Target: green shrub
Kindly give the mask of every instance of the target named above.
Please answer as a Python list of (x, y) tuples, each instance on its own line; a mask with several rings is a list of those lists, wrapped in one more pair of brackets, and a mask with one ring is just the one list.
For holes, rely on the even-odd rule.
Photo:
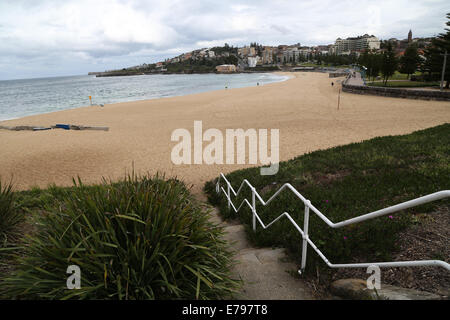
[[(25, 239), (24, 250), (14, 258), (17, 268), (0, 282), (0, 292), (3, 297), (25, 299), (212, 299), (226, 297), (232, 294), (240, 284), (230, 278), (231, 254), (226, 243), (222, 239), (223, 230), (209, 222), (208, 216), (193, 199), (184, 184), (175, 179), (165, 180), (160, 177), (137, 177), (132, 175), (117, 183), (105, 181), (99, 186), (84, 186), (79, 180), (73, 188), (59, 189), (57, 193), (59, 201), (50, 201), (44, 213), (36, 214), (33, 219), (38, 226), (38, 231)], [(81, 289), (69, 291), (66, 287), (68, 265), (78, 265), (81, 270)]]
[(11, 239), (17, 232), (17, 228), (18, 224), (22, 221), (22, 216), (19, 212), (15, 206), (15, 196), (12, 190), (12, 184), (2, 184), (0, 179), (0, 256), (4, 249), (11, 243)]

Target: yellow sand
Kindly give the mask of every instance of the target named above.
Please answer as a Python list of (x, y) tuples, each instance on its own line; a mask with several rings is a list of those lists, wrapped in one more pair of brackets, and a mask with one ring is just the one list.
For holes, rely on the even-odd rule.
[(162, 171), (171, 176), (177, 176), (193, 186), (193, 191), (199, 193), (205, 182), (223, 173), (249, 166), (241, 165), (189, 165), (177, 166), (171, 163), (171, 150), (176, 143), (171, 141), (171, 134), (174, 129), (185, 128), (193, 132), (194, 120), (203, 120), (203, 130), (216, 127), (224, 133), (227, 128), (270, 128), (280, 129), (280, 160), (287, 160), (307, 152), (360, 141), (379, 136), (404, 134), (445, 123), (450, 121), (450, 102), (442, 102), (389, 98), (342, 93), (339, 112), (337, 106), (339, 85), (332, 86), (327, 74), (311, 73), (295, 73), (289, 81), (256, 87), (223, 90), (185, 96), (107, 105), (103, 108), (97, 107), (86, 107), (0, 122), (4, 125), (31, 125), (42, 126), (60, 123), (110, 127), (110, 132), (50, 130), (41, 132), (0, 130), (0, 175), (4, 181), (12, 176), (17, 189), (24, 189), (34, 186), (46, 187), (50, 182), (59, 185), (71, 185), (73, 176), (80, 176), (86, 184), (100, 181), (102, 176), (116, 179), (122, 176), (134, 166), (137, 172), (151, 172)]

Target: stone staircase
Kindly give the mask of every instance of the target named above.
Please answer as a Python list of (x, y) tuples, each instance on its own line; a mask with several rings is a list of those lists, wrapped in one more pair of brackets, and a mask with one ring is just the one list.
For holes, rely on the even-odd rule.
[(212, 208), (211, 221), (223, 225), (226, 233), (225, 238), (231, 243), (236, 255), (235, 257), (236, 263), (233, 269), (234, 276), (243, 280), (244, 284), (240, 293), (236, 297), (237, 299), (248, 300), (312, 300), (313, 296), (303, 281), (296, 276), (298, 268), (294, 263), (288, 261), (284, 249), (260, 248), (254, 248), (249, 245), (243, 225), (236, 221), (229, 222), (225, 222), (219, 217), (217, 208)]

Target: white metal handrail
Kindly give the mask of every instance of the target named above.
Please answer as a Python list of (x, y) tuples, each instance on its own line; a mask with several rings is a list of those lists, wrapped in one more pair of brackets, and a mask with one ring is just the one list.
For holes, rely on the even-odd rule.
[[(265, 202), (248, 180), (243, 180), (237, 192), (233, 188), (230, 182), (226, 179), (225, 175), (221, 172), (216, 185), (216, 192), (219, 194), (221, 190), (225, 194), (228, 204), (228, 209), (232, 209), (237, 213), (246, 203), (252, 211), (252, 219), (253, 229), (256, 233), (256, 220), (265, 230), (284, 217), (289, 220), (301, 235), (303, 240), (302, 247), (302, 256), (300, 273), (304, 272), (306, 265), (307, 247), (308, 243), (329, 267), (334, 268), (367, 268), (371, 266), (386, 267), (407, 267), (430, 266), (440, 266), (450, 272), (450, 264), (444, 261), (438, 260), (405, 261), (395, 262), (360, 263), (354, 264), (332, 264), (312, 241), (309, 237), (309, 215), (310, 209), (329, 226), (332, 228), (341, 228), (348, 225), (353, 224), (372, 219), (409, 208), (450, 197), (450, 190), (441, 191), (380, 210), (340, 222), (334, 223), (330, 220), (315, 207), (289, 183), (285, 184), (271, 197)], [(285, 212), (267, 225), (260, 218), (256, 210), (256, 198), (264, 207), (271, 203), (285, 188), (291, 191), (305, 204), (304, 222), (303, 231), (289, 214)], [(231, 199), (232, 193), (236, 198), (246, 184), (252, 192), (251, 204), (247, 199), (244, 199), (237, 209)], [(220, 186), (221, 178), (226, 182), (227, 190)]]

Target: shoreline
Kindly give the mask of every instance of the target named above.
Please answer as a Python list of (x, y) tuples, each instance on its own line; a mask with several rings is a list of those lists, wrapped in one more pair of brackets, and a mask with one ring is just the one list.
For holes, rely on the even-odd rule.
[(83, 107), (24, 117), (0, 122), (9, 125), (52, 125), (59, 123), (93, 126), (109, 126), (109, 132), (64, 130), (32, 131), (12, 131), (0, 130), (0, 144), (2, 151), (0, 162), (0, 175), (5, 182), (12, 177), (16, 190), (24, 190), (34, 186), (45, 187), (53, 183), (62, 186), (72, 185), (72, 177), (79, 177), (87, 184), (97, 183), (104, 177), (115, 180), (122, 177), (134, 167), (136, 173), (150, 173), (163, 172), (168, 176), (176, 176), (192, 186), (194, 194), (200, 194), (205, 182), (218, 176), (221, 172), (226, 173), (256, 165), (176, 165), (171, 162), (171, 150), (178, 143), (170, 141), (173, 130), (181, 128), (187, 129), (192, 135), (194, 122), (201, 119), (204, 130), (215, 127), (223, 133), (227, 129), (280, 129), (280, 161), (285, 161), (305, 153), (369, 139), (379, 136), (404, 134), (445, 123), (450, 122), (450, 107), (449, 102), (411, 100), (341, 93), (340, 111), (337, 107), (339, 85), (332, 87), (328, 74), (316, 73), (290, 73), (290, 79), (265, 85), (204, 92), (181, 96), (108, 104), (103, 108)]
[[(225, 89), (214, 89), (210, 90), (178, 95), (172, 95), (164, 97), (157, 97), (148, 99), (148, 98), (142, 99), (123, 101), (119, 102), (115, 102), (104, 104), (107, 105), (113, 105), (123, 103), (152, 100), (163, 99), (175, 97), (179, 97), (192, 95), (223, 90)], [(46, 112), (28, 115), (6, 119), (0, 119), (0, 126), (4, 121), (16, 120), (28, 117), (47, 114), (69, 110), (81, 108), (95, 107), (99, 107), (99, 105), (83, 105), (81, 106), (73, 107), (66, 109)], [(264, 85), (282, 82), (286, 81), (294, 77), (289, 75), (286, 73), (288, 72), (276, 71), (274, 72), (254, 72), (254, 74), (265, 73), (272, 73), (280, 76), (287, 77), (286, 79), (281, 79), (278, 81), (271, 82)], [(256, 87), (258, 85), (249, 85), (244, 87), (228, 88), (227, 90), (239, 89), (240, 88)], [(140, 75), (131, 75), (129, 76), (125, 76), (123, 77), (142, 76)], [(24, 80), (34, 80), (32, 79), (21, 79)], [(120, 77), (119, 75), (114, 77)], [(195, 74), (198, 75), (203, 75), (201, 74)], [(75, 77), (80, 77), (78, 76), (72, 76)], [(41, 79), (46, 79), (45, 77)]]

